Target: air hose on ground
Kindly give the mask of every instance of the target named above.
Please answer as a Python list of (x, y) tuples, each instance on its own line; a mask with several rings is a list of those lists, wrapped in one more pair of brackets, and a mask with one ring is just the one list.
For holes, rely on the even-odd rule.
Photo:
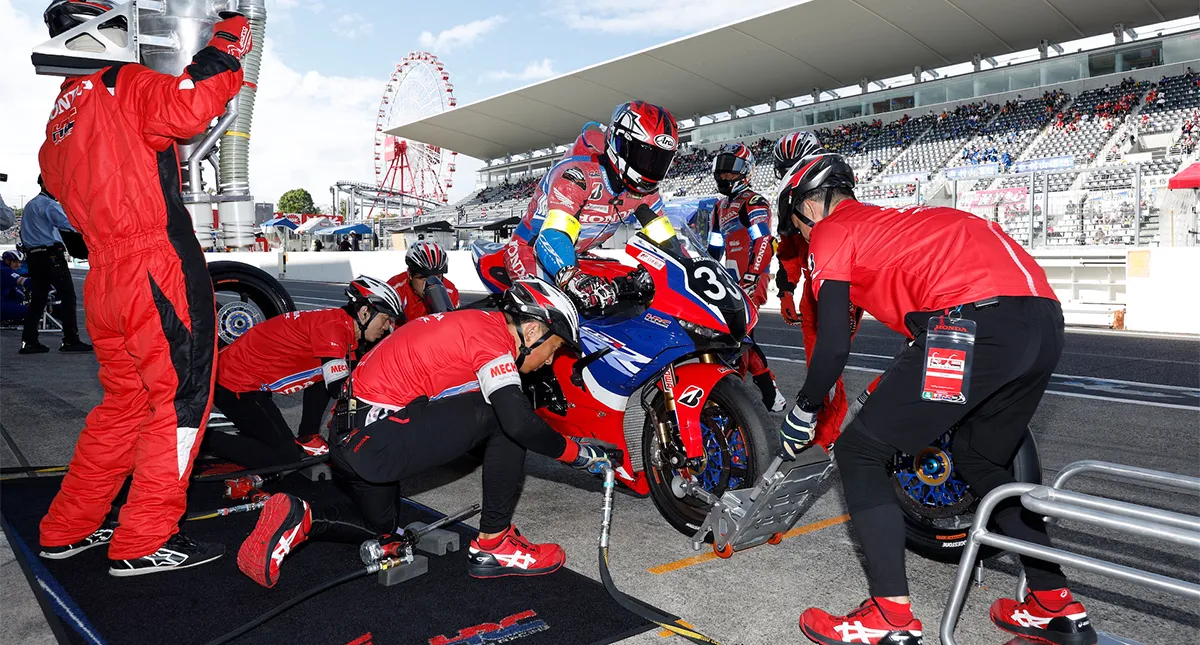
[(599, 569), (602, 582), (607, 592), (620, 606), (634, 614), (651, 622), (693, 643), (713, 645), (720, 645), (719, 642), (697, 631), (685, 623), (682, 619), (665, 613), (641, 602), (617, 589), (611, 575), (608, 564), (609, 554), (608, 540), (611, 522), (615, 484), (615, 471), (610, 467), (604, 471), (604, 495), (603, 518), (599, 546)]

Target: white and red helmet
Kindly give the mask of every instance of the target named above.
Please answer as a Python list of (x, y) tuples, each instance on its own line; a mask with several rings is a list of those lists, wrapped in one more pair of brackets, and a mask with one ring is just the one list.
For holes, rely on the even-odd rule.
[(390, 286), (384, 282), (368, 276), (360, 276), (349, 283), (345, 292), (350, 306), (357, 307), (366, 306), (395, 320), (403, 320), (403, 305), (397, 292)]
[(773, 153), (775, 173), (778, 179), (782, 179), (796, 162), (801, 159), (824, 151), (817, 137), (810, 131), (797, 131), (782, 136), (775, 145)]
[(533, 318), (546, 325), (550, 333), (564, 339), (568, 345), (577, 351), (581, 350), (579, 331), (579, 316), (575, 306), (567, 295), (539, 277), (514, 281), (511, 288), (502, 295), (500, 309), (518, 318)]
[(429, 241), (420, 241), (409, 247), (405, 257), (406, 264), (411, 277), (427, 277), (437, 275), (444, 275), (448, 269), (448, 255), (437, 243)]
[(633, 101), (616, 106), (606, 133), (606, 157), (613, 170), (619, 175), (626, 189), (636, 194), (645, 195), (654, 192), (665, 177), (678, 147), (678, 126), (674, 117), (662, 107), (641, 101)]
[[(732, 197), (749, 187), (755, 163), (753, 154), (749, 147), (741, 143), (729, 143), (721, 146), (713, 160), (713, 173), (718, 193)], [(725, 173), (733, 173), (739, 176), (735, 179), (723, 179), (719, 176)]]

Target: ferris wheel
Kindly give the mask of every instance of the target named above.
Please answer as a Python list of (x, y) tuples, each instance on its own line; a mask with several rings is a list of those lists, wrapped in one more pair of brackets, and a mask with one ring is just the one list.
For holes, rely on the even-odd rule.
[(457, 153), (434, 146), (385, 134), (387, 130), (443, 112), (457, 104), (448, 72), (437, 56), (426, 52), (412, 52), (396, 65), (382, 96), (377, 119), (374, 146), (375, 181), (378, 188), (415, 199), (418, 205), (444, 204), (448, 202), (448, 191), (451, 187)]

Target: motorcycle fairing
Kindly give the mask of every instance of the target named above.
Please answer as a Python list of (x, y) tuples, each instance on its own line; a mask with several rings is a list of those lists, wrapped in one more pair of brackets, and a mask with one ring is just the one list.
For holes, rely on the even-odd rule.
[(675, 409), (679, 424), (679, 434), (687, 457), (699, 457), (705, 454), (701, 429), (701, 413), (716, 383), (727, 375), (736, 374), (734, 369), (715, 363), (702, 363), (696, 362), (675, 367), (677, 385), (674, 392), (676, 406)]

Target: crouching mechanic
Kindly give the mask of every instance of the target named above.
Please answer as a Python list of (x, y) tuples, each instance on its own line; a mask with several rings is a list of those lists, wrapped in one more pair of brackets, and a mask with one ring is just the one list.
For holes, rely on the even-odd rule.
[(409, 247), (405, 257), (407, 271), (391, 278), (386, 282), (396, 290), (402, 304), (405, 321), (411, 321), (431, 313), (443, 313), (457, 308), (459, 304), (459, 295), (455, 286), (445, 275), (448, 270), (448, 256), (438, 243), (427, 241), (420, 241)]
[(0, 267), (0, 321), (11, 323), (24, 320), (27, 311), (26, 294), (31, 285), (29, 279), (22, 270), (20, 257), (18, 253), (10, 250), (3, 253), (3, 267)]
[[(90, 268), (84, 286), (87, 330), (95, 350), (104, 398), (89, 414), (58, 493), (40, 525), (41, 556), (62, 559), (109, 541), (110, 575), (128, 576), (177, 570), (211, 562), (225, 553), (223, 545), (193, 541), (179, 533), (191, 468), (205, 430), (212, 397), (216, 346), (214, 292), (204, 256), (181, 198), (177, 143), (202, 133), (242, 88), (243, 76), (240, 60), (253, 46), (247, 18), (229, 14), (215, 25), (212, 38), (178, 77), (164, 74), (134, 63), (106, 67), (93, 74), (66, 79), (54, 104), (38, 156), (46, 188), (59, 199), (73, 228), (82, 234), (89, 252)], [(113, 3), (54, 1), (44, 15), (52, 37), (112, 7)], [(132, 484), (115, 532), (101, 526), (122, 484), (132, 473)]]
[(549, 574), (565, 564), (565, 553), (558, 544), (531, 544), (511, 523), (524, 473), (526, 450), (531, 450), (595, 474), (609, 461), (603, 448), (561, 437), (534, 413), (519, 376), (549, 364), (560, 346), (579, 351), (578, 316), (569, 297), (537, 278), (518, 281), (502, 296), (501, 311), (463, 310), (420, 318), (394, 332), (365, 357), (353, 374), (350, 386), (356, 407), (352, 428), (332, 447), (332, 462), (348, 480), (355, 502), (317, 508), (293, 496), (278, 493), (269, 499), (253, 532), (242, 545), (237, 562), (242, 571), (264, 587), (276, 584), (282, 558), (306, 539), (357, 543), (395, 531), (401, 480), (447, 463), (483, 443), (483, 505), (479, 534), (468, 548), (468, 573), (477, 578)]
[[(956, 468), (978, 497), (1014, 480), (1008, 469), (1045, 390), (1064, 345), (1063, 313), (1041, 267), (995, 223), (948, 207), (883, 208), (855, 201), (853, 169), (837, 154), (822, 154), (803, 159), (790, 170), (779, 191), (778, 210), (808, 242), (811, 280), (818, 307), (818, 334), (806, 380), (781, 430), (784, 451), (794, 456), (810, 439), (824, 397), (843, 370), (849, 353), (851, 332), (847, 311), (852, 300), (890, 328), (911, 340), (884, 375), (862, 409), (837, 440), (835, 454), (843, 481), (847, 507), (866, 562), (871, 597), (847, 616), (835, 616), (816, 608), (806, 610), (798, 621), (805, 636), (818, 643), (918, 644), (923, 627), (912, 615), (905, 566), (905, 531), (902, 511), (892, 486), (889, 467), (897, 450), (914, 455), (952, 427), (958, 426), (951, 448)], [(1082, 605), (1073, 599), (1059, 565), (1022, 556), (1030, 592), (1022, 602), (1000, 598), (991, 607), (991, 619), (1001, 629), (1042, 642), (1064, 645), (1091, 645), (1097, 638)], [(1011, 537), (1050, 546), (1042, 517), (1024, 512), (1017, 498), (1001, 503), (993, 517), (1000, 530)], [(964, 343), (946, 349), (945, 333)]]
[(585, 308), (607, 307), (617, 302), (616, 290), (608, 279), (584, 273), (578, 267), (577, 254), (599, 247), (614, 234), (621, 224), (637, 222), (633, 214), (643, 204), (661, 215), (664, 204), (657, 190), (676, 153), (678, 129), (674, 116), (661, 107), (640, 101), (617, 105), (607, 130), (601, 132), (598, 127), (586, 127), (569, 152), (542, 178), (525, 214), (504, 251), (505, 265), (511, 279), (539, 276), (552, 280)]
[[(750, 148), (740, 143), (722, 145), (713, 160), (713, 173), (717, 189), (722, 196), (715, 205), (709, 230), (708, 251), (713, 258), (726, 264), (735, 274), (756, 311), (767, 300), (768, 275), (773, 253), (773, 239), (770, 233), (770, 205), (767, 199), (750, 187), (754, 166), (754, 158)], [(787, 401), (779, 391), (767, 363), (766, 355), (756, 343), (742, 359), (743, 374), (748, 370), (761, 393), (764, 405), (773, 412), (783, 411)]]
[[(270, 318), (252, 327), (219, 353), (214, 405), (238, 428), (238, 435), (211, 431), (205, 443), (206, 451), (251, 469), (294, 463), (306, 457), (328, 454), (328, 446), (319, 433), (319, 425), (331, 399), (338, 397), (350, 372), (348, 359), (361, 343), (374, 343), (382, 338), (400, 316), (401, 301), (391, 286), (362, 275), (346, 287), (347, 304), (341, 308), (293, 312)], [(287, 395), (304, 391), (302, 418), (297, 438), (272, 399), (274, 394)]]

